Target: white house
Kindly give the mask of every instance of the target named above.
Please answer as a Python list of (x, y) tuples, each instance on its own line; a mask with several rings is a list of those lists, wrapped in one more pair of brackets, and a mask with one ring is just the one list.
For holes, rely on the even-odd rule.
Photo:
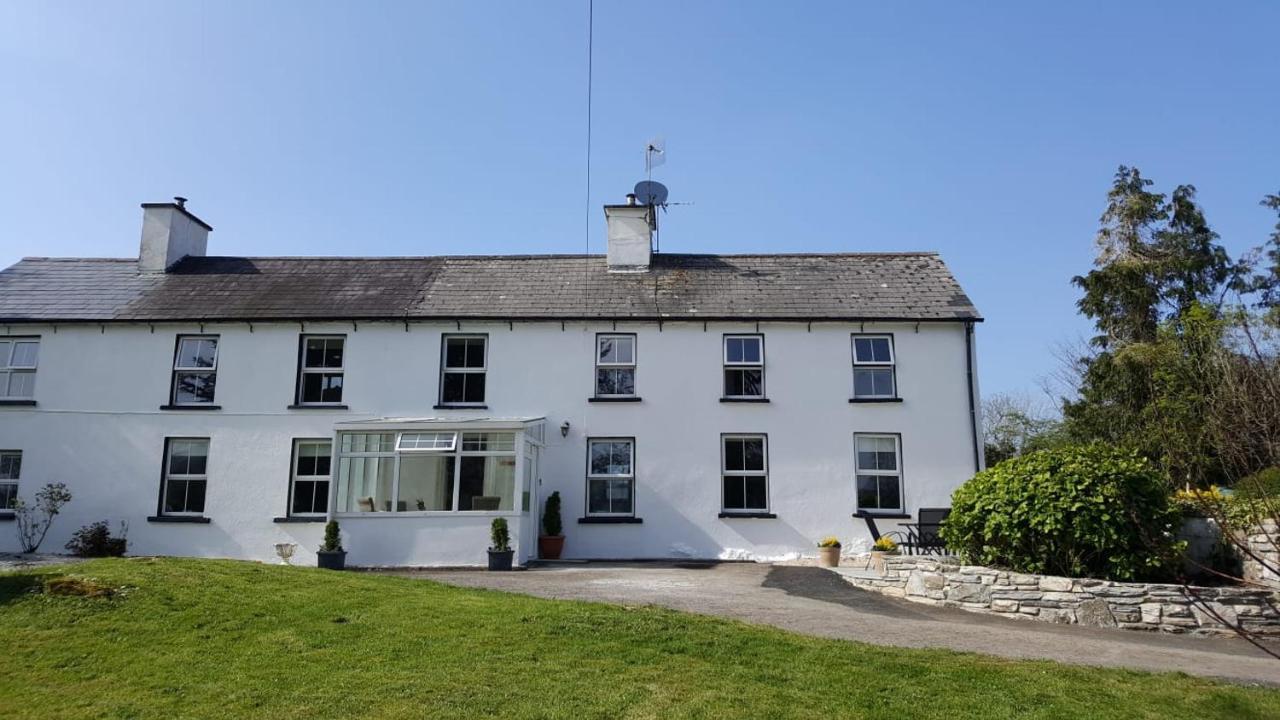
[[(539, 512), (551, 491), (562, 494), (567, 558), (776, 558), (814, 553), (816, 539), (837, 534), (853, 552), (870, 542), (865, 515), (889, 531), (924, 508), (948, 506), (951, 492), (981, 465), (973, 328), (980, 316), (938, 256), (932, 253), (706, 255), (651, 253), (654, 210), (640, 205), (608, 206), (608, 255), (369, 258), (271, 258), (206, 256), (209, 227), (178, 201), (145, 205), (141, 249), (137, 259), (24, 259), (0, 275), (0, 505), (52, 482), (65, 482), (74, 496), (41, 549), (58, 552), (76, 529), (96, 520), (127, 521), (131, 553), (273, 559), (275, 543), (297, 542), (299, 562), (311, 559), (327, 516), (340, 520), (349, 563), (360, 565), (482, 565), (492, 517), (509, 518), (519, 563), (535, 557)], [(11, 512), (0, 516), (0, 552), (19, 549)]]

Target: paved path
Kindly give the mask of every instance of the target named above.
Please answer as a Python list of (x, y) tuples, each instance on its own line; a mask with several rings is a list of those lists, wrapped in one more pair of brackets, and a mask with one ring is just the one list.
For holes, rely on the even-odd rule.
[(482, 587), (549, 598), (583, 600), (630, 605), (652, 604), (692, 612), (727, 617), (812, 635), (894, 646), (947, 648), (1017, 658), (1047, 659), (1076, 664), (1112, 666), (1155, 671), (1179, 671), (1240, 682), (1280, 685), (1280, 662), (1236, 638), (1205, 638), (1067, 626), (989, 616), (911, 603), (856, 589), (831, 572), (819, 568), (739, 564), (658, 564), (565, 564), (511, 573), (448, 570), (401, 571), (396, 574), (470, 587)]

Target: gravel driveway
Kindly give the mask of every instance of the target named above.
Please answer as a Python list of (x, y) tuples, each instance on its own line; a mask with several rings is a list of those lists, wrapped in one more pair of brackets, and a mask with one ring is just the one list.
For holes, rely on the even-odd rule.
[(558, 565), (508, 573), (456, 570), (395, 571), (391, 574), (428, 579), (460, 586), (487, 588), (548, 598), (582, 600), (631, 605), (655, 605), (769, 625), (804, 634), (894, 646), (947, 648), (1016, 658), (1045, 659), (1078, 664), (1122, 667), (1153, 671), (1177, 671), (1247, 683), (1280, 684), (1280, 662), (1239, 639), (1194, 637), (1055, 625), (1028, 620), (1020, 621), (916, 604), (856, 589), (829, 571), (818, 568), (735, 563), (716, 564), (593, 563)]

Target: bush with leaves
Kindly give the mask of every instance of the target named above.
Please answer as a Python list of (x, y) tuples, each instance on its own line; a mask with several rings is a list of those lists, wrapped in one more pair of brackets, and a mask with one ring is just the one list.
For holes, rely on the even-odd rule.
[(1167, 578), (1174, 568), (1180, 544), (1173, 539), (1180, 513), (1169, 501), (1166, 478), (1151, 463), (1134, 452), (1095, 444), (1034, 452), (980, 472), (954, 492), (951, 511), (941, 531), (949, 548), (970, 562), (1023, 572), (1129, 581)]
[(111, 557), (120, 557), (126, 554), (127, 548), (127, 524), (121, 522), (121, 534), (118, 538), (112, 536), (107, 522), (103, 520), (83, 527), (74, 534), (71, 540), (65, 546), (67, 550), (78, 556), (88, 558)]
[(1239, 480), (1234, 488), (1236, 495), (1249, 500), (1269, 500), (1280, 501), (1280, 467), (1269, 467)]
[(503, 518), (495, 518), (491, 524), (491, 550), (495, 551), (504, 552), (510, 550), (510, 536), (507, 521)]
[(544, 513), (542, 518), (543, 534), (551, 537), (560, 536), (563, 530), (561, 512), (561, 500), (559, 491), (555, 491), (546, 499)]
[(324, 536), (320, 548), (320, 552), (344, 552), (341, 542), (340, 528), (339, 523), (335, 520), (331, 520), (326, 523), (324, 531)]
[(34, 495), (34, 504), (29, 504), (20, 496), (13, 504), (20, 542), (24, 553), (32, 553), (36, 552), (46, 536), (54, 518), (73, 497), (64, 483), (49, 483), (42, 488)]

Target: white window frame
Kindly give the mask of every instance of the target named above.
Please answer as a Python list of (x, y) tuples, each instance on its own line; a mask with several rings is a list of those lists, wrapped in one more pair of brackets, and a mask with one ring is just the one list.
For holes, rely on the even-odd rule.
[[(178, 334), (176, 339), (171, 382), (170, 404), (174, 406), (193, 406), (198, 407), (215, 405), (216, 399), (216, 389), (220, 349), (220, 336), (215, 334)], [(198, 375), (212, 376), (214, 383), (214, 395), (208, 401), (198, 401), (178, 402), (178, 381), (180, 375)], [(188, 341), (195, 342), (212, 342), (214, 346), (213, 364), (207, 367), (201, 366), (184, 366), (179, 364), (183, 354), (183, 345)]]
[[(6, 343), (8, 347), (6, 352), (0, 354), (0, 400), (29, 401), (34, 400), (40, 341), (40, 336), (0, 336), (0, 343)], [(10, 395), (11, 378), (18, 374), (32, 376), (31, 391), (30, 395)], [(29, 365), (14, 365), (14, 359), (20, 344), (34, 344), (36, 348), (36, 362)]]
[(12, 477), (0, 477), (0, 487), (9, 487), (8, 501), (0, 501), (0, 512), (4, 512), (12, 509), (12, 503), (17, 500), (19, 490), (22, 460), (22, 450), (0, 450), (0, 459), (7, 457), (16, 457), (17, 461), (17, 471), (13, 473)]
[[(407, 431), (399, 434), (396, 444), (396, 452), (442, 452), (451, 453), (457, 449), (458, 431), (423, 431), (419, 432)], [(422, 442), (429, 439), (429, 445)], [(412, 443), (405, 442), (412, 438)]]
[[(766, 513), (770, 512), (769, 463), (768, 435), (760, 433), (732, 433), (721, 435), (720, 445), (721, 465), (720, 482), (721, 498), (721, 511), (726, 514), (738, 513), (743, 514)], [(765, 505), (761, 508), (727, 508), (725, 501), (724, 483), (727, 476), (751, 477), (763, 477), (765, 482)], [(726, 443), (731, 440), (760, 440), (762, 444), (762, 451), (763, 469), (759, 471), (750, 470), (732, 471), (727, 468), (727, 460)], [(746, 497), (745, 486), (744, 488), (744, 504)]]
[[(730, 333), (722, 336), (722, 396), (726, 399), (762, 399), (766, 398), (765, 345), (763, 333)], [(756, 395), (728, 395), (727, 373), (731, 370), (749, 370), (758, 368), (760, 372), (760, 393)], [(759, 346), (759, 362), (735, 361), (729, 361), (728, 348), (730, 339), (753, 339), (757, 341)]]
[[(449, 407), (481, 407), (485, 406), (489, 390), (486, 376), (485, 381), (485, 398), (479, 401), (449, 401), (444, 399), (445, 383), (446, 374), (478, 374), (487, 375), (488, 339), (488, 334), (464, 333), (442, 334), (441, 347), (439, 385), (439, 405)], [(457, 368), (448, 366), (448, 345), (451, 340), (476, 340), (482, 340), (484, 349), (482, 366), (478, 368), (464, 367)]]
[[(589, 437), (587, 441), (587, 452), (585, 512), (587, 517), (634, 517), (636, 512), (636, 448), (635, 437)], [(594, 480), (602, 480), (606, 482), (619, 479), (629, 481), (630, 491), (631, 508), (629, 512), (592, 512), (591, 507), (591, 485)], [(593, 473), (591, 464), (592, 454), (592, 446), (597, 443), (626, 443), (629, 450), (628, 465), (630, 472), (626, 474)]]
[[(604, 398), (629, 398), (636, 397), (636, 370), (638, 362), (638, 338), (636, 333), (610, 333), (597, 333), (595, 348), (595, 364), (593, 381), (595, 397)], [(599, 374), (600, 369), (611, 370), (631, 370), (632, 378), (632, 393), (600, 393)], [(629, 340), (631, 344), (631, 362), (606, 362), (601, 360), (601, 344), (605, 339), (614, 341), (621, 340)]]
[[(203, 481), (205, 485), (205, 493), (204, 502), (206, 509), (208, 502), (208, 465), (211, 452), (211, 438), (205, 437), (170, 437), (165, 440), (164, 463), (164, 474), (160, 502), (159, 515), (167, 517), (204, 517), (204, 508), (200, 511), (167, 511), (168, 502), (169, 484), (171, 480), (195, 481)], [(173, 448), (177, 442), (202, 442), (206, 445), (205, 460), (205, 472), (201, 474), (193, 474), (187, 473), (177, 474), (171, 473), (171, 464)]]
[[(856, 333), (851, 335), (850, 347), (853, 366), (853, 381), (851, 397), (856, 400), (894, 399), (898, 397), (898, 390), (896, 376), (896, 352), (894, 335), (886, 333)], [(857, 393), (857, 375), (859, 370), (888, 370), (892, 385), (890, 394), (867, 394), (861, 395)], [(889, 352), (888, 362), (872, 360), (859, 360), (857, 350), (857, 340), (877, 340), (882, 339), (887, 341)]]
[[(295, 393), (295, 404), (299, 406), (315, 407), (340, 406), (346, 401), (345, 369), (347, 350), (346, 344), (347, 336), (340, 334), (319, 334), (302, 334), (300, 338), (297, 385)], [(343, 381), (341, 391), (342, 397), (335, 401), (306, 401), (304, 398), (306, 375), (341, 375)], [(307, 365), (307, 344), (308, 340), (340, 341), (342, 344), (341, 365), (335, 368), (322, 366), (312, 367)]]
[[(854, 461), (854, 497), (857, 510), (869, 514), (885, 514), (892, 515), (905, 513), (905, 485), (903, 467), (901, 436), (894, 433), (855, 433), (853, 445)], [(896, 477), (898, 481), (898, 493), (897, 506), (890, 508), (883, 507), (869, 508), (862, 507), (859, 500), (858, 479), (860, 475), (883, 477)], [(859, 438), (876, 439), (893, 439), (896, 458), (896, 470), (864, 469), (859, 466), (859, 453), (858, 442)], [(879, 496), (879, 487), (876, 492)]]
[[(520, 515), (520, 479), (522, 455), (520, 450), (522, 439), (528, 440), (527, 434), (519, 430), (506, 428), (478, 428), (473, 430), (370, 429), (364, 432), (340, 430), (334, 442), (334, 451), (331, 461), (332, 483), (330, 487), (330, 506), (338, 517), (359, 517), (364, 518), (420, 516), (473, 516), (512, 517)], [(400, 462), (403, 457), (419, 456), (425, 454), (447, 455), (455, 458), (453, 470), (452, 510), (436, 510), (398, 509), (400, 486)], [(462, 459), (466, 457), (488, 457), (509, 458), (515, 461), (512, 510), (459, 510), (461, 497)], [(344, 458), (378, 458), (391, 461), (391, 510), (378, 509), (373, 512), (338, 508), (343, 500), (340, 496), (342, 467), (341, 463)], [(341, 451), (343, 438), (351, 435), (393, 435), (390, 448), (371, 451)], [(455, 434), (454, 446), (449, 450), (408, 448), (401, 445), (404, 435), (422, 435), (426, 434)], [(466, 449), (467, 436), (511, 435), (511, 445), (481, 450)]]
[[(326, 438), (296, 438), (293, 443), (293, 452), (288, 500), (287, 517), (325, 517), (331, 502), (326, 502), (323, 510), (304, 513), (294, 512), (294, 503), (298, 482), (324, 482), (328, 487), (328, 495), (333, 492), (332, 478), (334, 463), (333, 440)], [(300, 475), (301, 448), (307, 445), (318, 445), (329, 446), (330, 472), (323, 475)]]

